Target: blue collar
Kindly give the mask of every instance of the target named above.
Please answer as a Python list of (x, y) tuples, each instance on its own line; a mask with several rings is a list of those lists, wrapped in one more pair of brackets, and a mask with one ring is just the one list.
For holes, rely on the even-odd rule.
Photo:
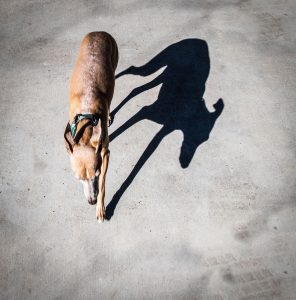
[(75, 140), (75, 137), (78, 123), (84, 119), (88, 119), (90, 122), (92, 126), (96, 126), (98, 123), (99, 119), (99, 115), (97, 114), (76, 114), (72, 122), (70, 124), (71, 134), (74, 140)]

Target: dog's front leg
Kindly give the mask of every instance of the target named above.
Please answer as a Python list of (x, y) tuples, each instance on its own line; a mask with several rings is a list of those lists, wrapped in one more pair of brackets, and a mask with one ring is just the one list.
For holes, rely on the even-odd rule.
[(100, 155), (101, 155), (102, 162), (101, 167), (99, 179), (99, 195), (97, 201), (96, 213), (97, 219), (100, 223), (104, 221), (105, 211), (105, 207), (104, 203), (105, 197), (105, 180), (108, 167), (109, 159), (109, 148), (108, 123), (108, 116), (109, 115), (105, 114), (101, 121), (101, 146), (102, 146)]
[(99, 194), (97, 203), (96, 212), (97, 219), (100, 223), (104, 221), (105, 211), (105, 206), (104, 202), (105, 196), (105, 180), (108, 167), (109, 160), (109, 156), (110, 152), (107, 147), (103, 147), (101, 152), (102, 162), (101, 171), (99, 179)]

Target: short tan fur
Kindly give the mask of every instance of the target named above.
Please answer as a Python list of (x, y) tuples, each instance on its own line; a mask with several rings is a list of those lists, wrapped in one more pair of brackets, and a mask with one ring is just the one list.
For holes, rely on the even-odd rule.
[(97, 203), (96, 212), (96, 216), (99, 221), (103, 223), (105, 212), (105, 180), (108, 167), (109, 157), (109, 145), (108, 126), (110, 119), (110, 106), (113, 95), (115, 82), (115, 71), (118, 61), (118, 49), (115, 41), (111, 35), (105, 32), (91, 32), (84, 37), (80, 46), (80, 50), (72, 76), (70, 87), (70, 109), (69, 118), (71, 123), (77, 114), (96, 114), (100, 117), (97, 126), (92, 126), (87, 119), (83, 119), (78, 123), (76, 133), (81, 133), (79, 140), (75, 142), (71, 134), (70, 127), (68, 123), (64, 133), (65, 145), (70, 156), (71, 166), (76, 177), (83, 183), (85, 195), (91, 205)]

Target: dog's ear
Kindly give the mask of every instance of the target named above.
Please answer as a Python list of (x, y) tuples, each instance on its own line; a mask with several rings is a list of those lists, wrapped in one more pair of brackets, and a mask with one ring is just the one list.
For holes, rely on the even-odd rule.
[(69, 153), (73, 153), (73, 148), (75, 143), (72, 136), (71, 132), (71, 128), (69, 122), (68, 122), (65, 129), (64, 136), (64, 140), (66, 148), (68, 152)]

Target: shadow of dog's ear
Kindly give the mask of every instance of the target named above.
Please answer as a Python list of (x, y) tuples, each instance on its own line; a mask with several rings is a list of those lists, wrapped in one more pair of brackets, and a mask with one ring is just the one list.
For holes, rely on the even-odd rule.
[(220, 98), (220, 99), (212, 106), (216, 109), (214, 113), (218, 116), (221, 114), (224, 108), (224, 103), (223, 99)]
[(68, 122), (65, 129), (64, 136), (64, 140), (66, 148), (68, 153), (73, 153), (73, 148), (75, 143), (72, 136), (71, 132), (71, 128), (69, 122)]

